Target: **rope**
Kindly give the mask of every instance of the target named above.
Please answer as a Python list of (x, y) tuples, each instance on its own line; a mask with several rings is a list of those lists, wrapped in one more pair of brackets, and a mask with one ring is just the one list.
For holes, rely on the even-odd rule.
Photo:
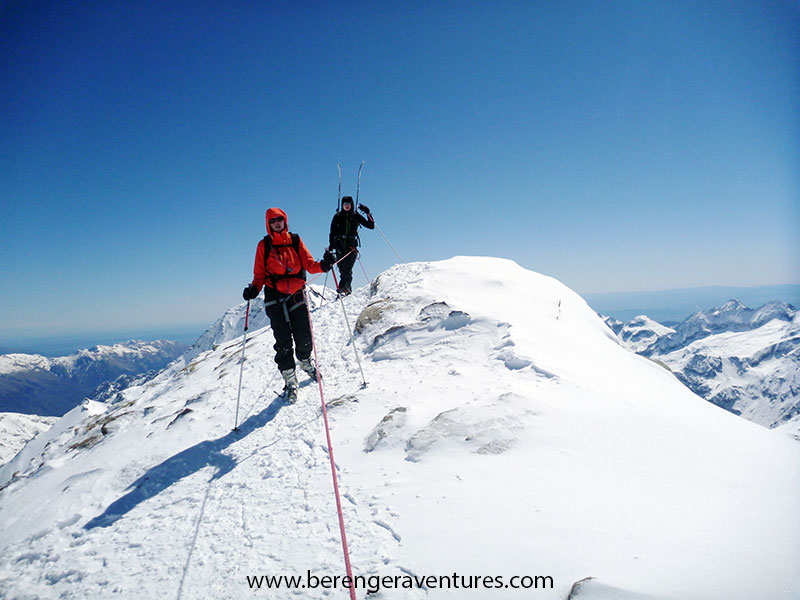
[[(347, 575), (350, 581), (353, 581), (352, 571), (345, 530), (344, 521), (333, 452), (326, 406), (324, 398), (322, 383), (322, 378), (320, 374), (316, 345), (314, 337), (312, 320), (309, 311), (309, 323), (311, 334), (315, 363), (317, 370), (317, 379), (322, 407), (322, 411), (325, 429), (332, 476), (333, 485), (337, 509), (340, 532), (345, 565)], [(351, 585), (350, 590), (350, 596), (351, 600), (356, 600), (355, 587)]]
[(369, 276), (367, 274), (362, 262), (360, 258), (360, 256), (358, 256), (358, 261), (361, 267), (362, 271), (363, 272), (368, 283), (371, 284), (371, 280)]

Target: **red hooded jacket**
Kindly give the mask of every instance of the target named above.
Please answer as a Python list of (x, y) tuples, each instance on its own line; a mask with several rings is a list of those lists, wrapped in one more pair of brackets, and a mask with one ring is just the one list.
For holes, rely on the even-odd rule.
[[(302, 289), (306, 282), (300, 277), (290, 277), (273, 280), (275, 285), (269, 275), (282, 275), (300, 274), (302, 268), (309, 273), (323, 273), (320, 263), (315, 261), (301, 239), (299, 241), (299, 250), (297, 254), (292, 245), (292, 240), (288, 228), (288, 220), (284, 211), (278, 208), (269, 208), (265, 215), (267, 231), (272, 240), (272, 248), (267, 258), (266, 272), (264, 262), (264, 240), (259, 241), (254, 264), (254, 277), (252, 283), (260, 290), (265, 285), (283, 294), (292, 294)], [(282, 217), (286, 225), (282, 231), (278, 233), (271, 230), (269, 224), (269, 219)]]

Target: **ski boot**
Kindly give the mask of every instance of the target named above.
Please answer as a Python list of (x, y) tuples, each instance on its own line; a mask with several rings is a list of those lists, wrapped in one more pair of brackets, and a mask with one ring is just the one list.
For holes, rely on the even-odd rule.
[(285, 381), (284, 392), (288, 401), (292, 403), (296, 402), (298, 391), (298, 381), (294, 368), (281, 371), (281, 374)]
[(302, 370), (314, 381), (318, 381), (318, 372), (314, 363), (313, 359), (309, 357), (310, 358), (300, 360), (299, 364)]

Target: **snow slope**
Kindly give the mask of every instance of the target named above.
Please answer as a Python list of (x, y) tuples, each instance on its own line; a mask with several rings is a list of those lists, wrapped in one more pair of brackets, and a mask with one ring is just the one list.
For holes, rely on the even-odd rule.
[[(339, 303), (324, 304), (313, 316), (354, 571), (356, 575), (427, 576), (551, 576), (553, 586), (534, 590), (445, 589), (383, 590), (376, 598), (567, 598), (725, 599), (796, 599), (800, 591), (800, 442), (735, 417), (695, 396), (664, 369), (624, 348), (581, 298), (560, 283), (501, 259), (458, 257), (447, 261), (396, 266), (343, 301), (352, 326), (358, 317), (356, 341), (369, 385), (363, 389)], [(287, 406), (274, 393), (279, 388), (269, 327), (253, 332), (246, 349), (239, 432), (232, 432), (239, 368), (240, 340), (222, 343), (183, 366), (175, 365), (143, 386), (126, 389), (107, 405), (91, 403), (76, 408), (0, 470), (0, 595), (24, 598), (117, 598), (347, 597), (346, 590), (249, 590), (246, 575), (342, 575), (343, 564), (317, 385), (304, 382), (297, 405)]]
[(0, 465), (8, 461), (31, 439), (43, 431), (47, 431), (57, 418), (6, 412), (1, 412), (0, 417)]

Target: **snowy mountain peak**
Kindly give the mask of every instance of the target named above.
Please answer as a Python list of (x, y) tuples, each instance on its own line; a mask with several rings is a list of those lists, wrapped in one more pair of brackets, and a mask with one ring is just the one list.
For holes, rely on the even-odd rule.
[(719, 307), (711, 311), (711, 314), (719, 314), (724, 313), (739, 312), (748, 308), (745, 305), (737, 300), (731, 299)]
[[(579, 296), (555, 280), (499, 259), (459, 257), (447, 261), (397, 265), (341, 302), (322, 303), (312, 314), (354, 574), (396, 577), (438, 575), (549, 576), (553, 586), (535, 591), (538, 599), (564, 599), (579, 581), (599, 580), (583, 589), (627, 589), (632, 597), (725, 599), (761, 597), (788, 598), (799, 588), (800, 536), (800, 444), (730, 415), (692, 394), (663, 368), (620, 347), (615, 337)], [(0, 596), (154, 597), (174, 589), (180, 598), (224, 598), (250, 595), (247, 575), (342, 575), (343, 566), (318, 387), (302, 378), (298, 403), (288, 406), (280, 398), (269, 327), (248, 334), (238, 433), (231, 432), (239, 378), (241, 339), (215, 343), (186, 364), (175, 364), (146, 385), (127, 388), (108, 404), (79, 406), (55, 425), (52, 432), (0, 470)], [(387, 597), (424, 598), (429, 589), (385, 590)], [(301, 589), (270, 590), (269, 597), (295, 598)], [(342, 306), (357, 325), (354, 342), (343, 319)], [(464, 598), (463, 589), (439, 590), (445, 598)], [(363, 389), (355, 349), (359, 350), (368, 385)]]
[(797, 316), (797, 309), (792, 305), (784, 301), (772, 301), (756, 309), (753, 313), (751, 319), (751, 326), (758, 327), (775, 319), (783, 321), (790, 322)]
[(626, 347), (636, 352), (641, 352), (645, 351), (660, 338), (675, 333), (674, 329), (665, 326), (644, 315), (639, 315), (627, 323), (623, 323), (612, 318), (608, 317), (602, 317), (606, 323), (619, 338)]

